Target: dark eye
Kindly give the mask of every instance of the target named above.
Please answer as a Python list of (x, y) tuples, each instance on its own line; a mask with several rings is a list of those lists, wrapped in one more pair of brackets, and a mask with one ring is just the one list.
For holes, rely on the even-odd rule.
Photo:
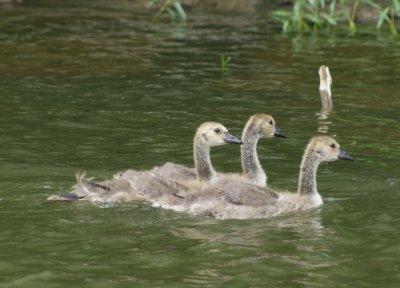
[(215, 128), (214, 130), (216, 133), (220, 133), (220, 129), (219, 128)]
[(331, 148), (335, 148), (336, 146), (333, 142), (330, 146)]
[(273, 121), (271, 119), (269, 122), (270, 125), (273, 125)]

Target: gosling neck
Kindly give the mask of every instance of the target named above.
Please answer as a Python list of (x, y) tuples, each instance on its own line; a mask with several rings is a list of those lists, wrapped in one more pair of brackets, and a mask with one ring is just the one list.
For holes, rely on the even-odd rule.
[(315, 195), (319, 195), (317, 190), (316, 177), (316, 173), (320, 162), (312, 148), (308, 148), (304, 154), (301, 165), (299, 179), (298, 194), (306, 196), (311, 197)]
[(259, 133), (254, 129), (252, 127), (246, 126), (243, 133), (242, 137), (241, 154), (241, 160), (243, 173), (245, 177), (253, 182), (258, 185), (262, 186), (266, 186), (267, 177), (259, 161), (257, 151), (257, 144), (260, 138)]
[(203, 142), (200, 138), (201, 137), (195, 137), (194, 142), (194, 156), (195, 164), (197, 175), (198, 180), (203, 181), (210, 181), (216, 177), (216, 172), (213, 168), (211, 163), (210, 154), (210, 146)]

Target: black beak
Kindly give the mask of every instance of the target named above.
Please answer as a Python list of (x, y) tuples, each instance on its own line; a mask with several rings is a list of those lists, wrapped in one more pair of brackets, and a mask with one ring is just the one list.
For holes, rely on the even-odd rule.
[(286, 135), (284, 133), (280, 128), (276, 127), (276, 130), (274, 134), (274, 137), (286, 138)]
[(232, 144), (242, 144), (242, 141), (240, 140), (239, 139), (228, 132), (225, 132), (225, 136), (223, 140), (225, 143)]
[(347, 160), (354, 161), (353, 157), (349, 155), (346, 151), (342, 150), (341, 149), (338, 157), (339, 160)]

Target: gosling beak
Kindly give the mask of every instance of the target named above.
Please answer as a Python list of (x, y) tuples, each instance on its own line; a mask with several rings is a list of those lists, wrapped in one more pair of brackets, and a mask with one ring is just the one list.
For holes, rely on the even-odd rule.
[(346, 151), (342, 150), (341, 149), (338, 157), (339, 160), (347, 160), (354, 161), (353, 157), (349, 155)]
[(286, 138), (286, 136), (282, 130), (279, 128), (277, 126), (274, 134), (274, 137)]
[(242, 141), (240, 140), (239, 139), (228, 132), (225, 132), (225, 136), (223, 140), (225, 143), (232, 144), (242, 144)]

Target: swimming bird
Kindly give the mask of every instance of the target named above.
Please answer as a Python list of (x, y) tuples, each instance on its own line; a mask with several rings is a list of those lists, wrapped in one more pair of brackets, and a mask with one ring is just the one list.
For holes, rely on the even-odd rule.
[(210, 215), (219, 219), (233, 219), (268, 218), (280, 214), (309, 209), (323, 204), (323, 200), (317, 189), (316, 174), (318, 167), (321, 162), (328, 162), (338, 160), (354, 160), (349, 154), (340, 148), (339, 144), (333, 138), (326, 136), (316, 136), (311, 139), (306, 148), (301, 162), (298, 187), (297, 193), (271, 191), (273, 190), (269, 189), (259, 190), (263, 187), (255, 186), (251, 186), (245, 183), (238, 184), (232, 181), (225, 183), (217, 182), (208, 186), (195, 194), (190, 192), (180, 203), (171, 205), (164, 203), (162, 207), (197, 215)]
[[(85, 200), (95, 202), (125, 202), (133, 200), (150, 200), (154, 201), (160, 197), (164, 198), (172, 197), (172, 199), (188, 192), (190, 188), (181, 183), (170, 178), (159, 175), (151, 171), (139, 171), (130, 169), (124, 172), (117, 173), (112, 179), (101, 182), (95, 182), (91, 179), (86, 179), (84, 175), (77, 175), (77, 183), (73, 188), (71, 192), (63, 195), (54, 195), (49, 197), (47, 201), (72, 200)], [(215, 178), (217, 174), (212, 166), (210, 158), (210, 148), (216, 146), (227, 144), (242, 144), (241, 140), (229, 133), (226, 127), (219, 123), (215, 122), (206, 122), (198, 127), (194, 140), (195, 163), (199, 180), (211, 181)]]
[[(272, 116), (262, 113), (258, 113), (251, 116), (248, 120), (243, 130), (241, 139), (243, 143), (241, 147), (241, 154), (242, 174), (236, 174), (236, 176), (243, 176), (243, 180), (263, 187), (267, 186), (267, 176), (260, 163), (257, 153), (257, 147), (258, 141), (262, 138), (266, 138), (279, 137), (286, 138), (286, 137), (282, 130), (278, 128)], [(152, 172), (170, 178), (180, 181), (186, 181), (196, 179), (196, 177), (201, 180), (209, 180), (212, 178), (203, 177), (203, 172), (183, 165), (170, 162), (158, 167), (153, 168)], [(194, 155), (194, 159), (198, 158), (198, 150), (195, 144)], [(215, 178), (215, 172), (212, 177)], [(220, 172), (218, 175), (222, 175)]]
[(272, 116), (266, 114), (258, 113), (250, 117), (245, 126), (242, 133), (242, 140), (243, 144), (241, 147), (241, 160), (243, 176), (250, 181), (250, 182), (260, 186), (267, 186), (267, 176), (260, 163), (257, 153), (257, 144), (260, 138), (266, 138), (279, 137), (286, 138), (286, 137), (282, 130), (277, 127)]

